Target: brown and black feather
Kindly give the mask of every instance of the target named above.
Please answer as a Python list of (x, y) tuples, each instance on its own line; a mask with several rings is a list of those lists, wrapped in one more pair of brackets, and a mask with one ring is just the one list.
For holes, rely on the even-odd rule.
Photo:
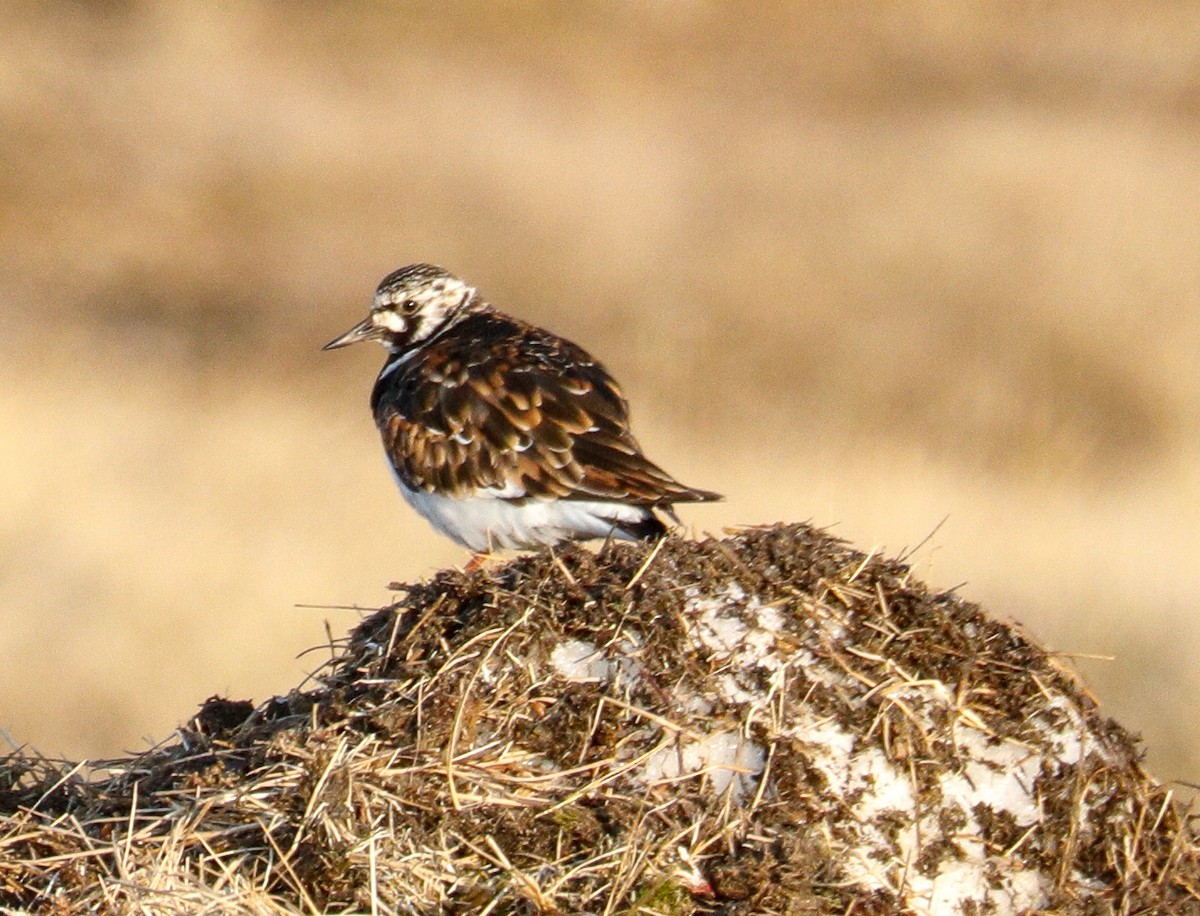
[[(646, 458), (629, 429), (629, 408), (614, 378), (581, 347), (484, 305), (454, 323), (449, 333), (439, 334), (410, 351), (391, 355), (373, 388), (371, 406), (388, 455), (400, 480), (409, 488), (465, 497), (487, 489), (517, 503), (529, 499), (608, 500), (668, 510), (673, 503), (715, 501), (721, 495), (684, 486)], [(661, 522), (653, 530), (629, 532), (637, 536), (661, 534)]]

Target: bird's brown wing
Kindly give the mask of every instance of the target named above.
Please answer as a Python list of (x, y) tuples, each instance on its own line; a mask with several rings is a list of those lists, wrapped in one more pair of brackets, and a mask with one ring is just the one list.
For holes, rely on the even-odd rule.
[(628, 407), (615, 381), (580, 348), (529, 326), (503, 318), (509, 329), (463, 327), (453, 340), (435, 342), (404, 368), (391, 393), (378, 398), (376, 414), (386, 448), (398, 473), (409, 487), (462, 496), (486, 487), (509, 499), (540, 498), (615, 500), (646, 506), (718, 499), (720, 495), (686, 487), (644, 457), (628, 426)]

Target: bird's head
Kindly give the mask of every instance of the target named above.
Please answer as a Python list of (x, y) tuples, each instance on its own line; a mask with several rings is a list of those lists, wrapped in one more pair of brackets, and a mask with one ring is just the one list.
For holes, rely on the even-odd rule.
[(476, 290), (440, 267), (427, 264), (413, 264), (396, 270), (383, 279), (376, 291), (370, 313), (365, 319), (343, 334), (326, 344), (322, 349), (329, 350), (365, 340), (376, 340), (393, 353), (404, 352), (428, 339), (466, 313), (476, 297)]

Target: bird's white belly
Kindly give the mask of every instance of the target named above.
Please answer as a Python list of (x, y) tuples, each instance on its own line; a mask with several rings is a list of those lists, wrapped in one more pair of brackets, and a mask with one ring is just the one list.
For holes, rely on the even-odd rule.
[(570, 500), (529, 500), (519, 503), (482, 491), (476, 495), (454, 498), (422, 490), (412, 490), (397, 478), (400, 489), (408, 503), (438, 531), (474, 551), (504, 548), (529, 548), (574, 539), (604, 538), (609, 536), (630, 539), (629, 535), (614, 529), (614, 524), (621, 522), (637, 523), (646, 519), (649, 509), (610, 502)]

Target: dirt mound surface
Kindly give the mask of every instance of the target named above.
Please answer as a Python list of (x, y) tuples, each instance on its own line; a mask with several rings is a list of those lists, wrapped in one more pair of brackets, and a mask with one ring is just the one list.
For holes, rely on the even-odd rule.
[(1065, 913), (1200, 912), (1200, 861), (1196, 834), (1169, 792), (1141, 771), (1136, 741), (1101, 714), (1066, 667), (1019, 632), (953, 595), (932, 593), (900, 562), (864, 555), (808, 526), (749, 529), (726, 538), (545, 552), (468, 573), (447, 570), (422, 585), (396, 586), (403, 599), (365, 619), (309, 687), (259, 705), (212, 698), (172, 741), (142, 756), (84, 766), (20, 755), (0, 761), (0, 907), (50, 912), (409, 913)]

